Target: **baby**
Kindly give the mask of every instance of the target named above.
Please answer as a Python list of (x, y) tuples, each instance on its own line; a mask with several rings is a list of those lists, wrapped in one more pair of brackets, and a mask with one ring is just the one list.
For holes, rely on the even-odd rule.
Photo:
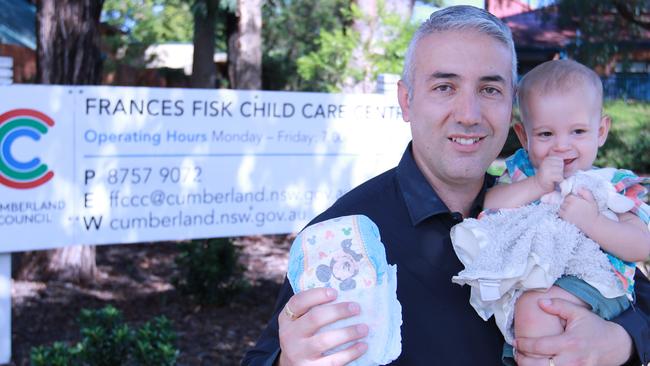
[[(517, 96), (523, 123), (513, 126), (523, 147), (505, 161), (507, 169), (494, 188), (488, 191), (484, 206), (486, 213), (495, 212), (506, 215), (508, 210), (539, 203), (541, 198), (557, 191), (561, 182), (581, 171), (591, 171), (599, 148), (605, 143), (610, 126), (610, 119), (602, 114), (602, 85), (599, 77), (591, 70), (576, 62), (568, 60), (553, 60), (537, 66), (521, 80)], [(631, 211), (617, 214), (615, 221), (601, 214), (592, 194), (584, 189), (565, 196), (557, 212), (561, 219), (574, 225), (605, 252), (613, 270), (613, 276), (620, 282), (621, 296), (611, 298), (576, 276), (562, 276), (546, 291), (528, 291), (514, 296), (514, 334), (519, 337), (536, 337), (560, 334), (566, 326), (561, 318), (546, 313), (537, 305), (540, 299), (561, 298), (590, 309), (605, 319), (611, 319), (629, 307), (634, 295), (633, 282), (635, 267), (633, 262), (646, 260), (650, 254), (650, 208), (640, 200), (648, 193), (639, 183), (644, 181), (628, 171), (612, 169), (612, 183), (618, 192), (630, 198), (634, 204)], [(548, 359), (540, 359), (540, 365), (548, 365)], [(504, 357), (513, 351), (505, 347)], [(454, 278), (455, 283), (470, 283), (461, 281)], [(516, 279), (522, 284), (527, 279)]]

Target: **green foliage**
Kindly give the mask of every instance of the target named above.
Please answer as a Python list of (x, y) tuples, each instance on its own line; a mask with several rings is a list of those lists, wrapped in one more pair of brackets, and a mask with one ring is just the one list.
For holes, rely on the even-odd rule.
[(100, 366), (108, 366), (119, 365), (123, 360), (127, 359), (130, 345), (133, 339), (131, 330), (129, 329), (128, 325), (124, 324), (119, 310), (111, 306), (98, 310), (92, 310), (86, 309), (82, 310), (79, 321), (81, 328), (81, 333), (82, 337), (80, 355), (82, 360), (93, 365)]
[(229, 238), (213, 238), (215, 239), (195, 240), (186, 244), (181, 244), (181, 252), (176, 261), (180, 274), (174, 278), (174, 285), (183, 293), (195, 297), (199, 302), (220, 305), (225, 303), (248, 285), (242, 276), (244, 270), (238, 261), (239, 253), (237, 249)]
[(317, 41), (323, 32), (333, 33), (337, 30), (342, 30), (352, 22), (350, 11), (350, 2), (346, 0), (266, 0), (262, 6), (263, 26), (263, 79), (264, 88), (268, 90), (308, 90), (309, 88), (298, 74), (297, 60), (301, 57), (319, 49)]
[(105, 36), (103, 40), (110, 50), (110, 55), (116, 55), (114, 59), (109, 58), (105, 64), (107, 71), (113, 71), (120, 63), (136, 67), (143, 67), (147, 61), (144, 55), (146, 48), (153, 44), (171, 42), (191, 42), (193, 37), (193, 21), (189, 2), (181, 0), (105, 0), (102, 12), (102, 20), (120, 31), (115, 34)]
[(181, 0), (105, 0), (102, 13), (102, 20), (128, 34), (129, 41), (142, 43), (153, 42), (190, 42), (193, 36), (192, 17), (189, 4)]
[(383, 26), (384, 37), (376, 42), (376, 48), (384, 51), (381, 53), (370, 53), (368, 56), (372, 62), (374, 67), (372, 78), (376, 79), (377, 75), (383, 73), (401, 74), (403, 66), (404, 57), (410, 41), (413, 35), (417, 29), (418, 25), (403, 20), (399, 15), (392, 13), (388, 13), (380, 7), (380, 22)]
[(359, 35), (349, 29), (347, 35), (344, 30), (338, 29), (332, 32), (322, 31), (319, 38), (316, 42), (319, 47), (317, 51), (313, 52), (301, 57), (297, 60), (298, 70), (298, 74), (305, 80), (304, 89), (314, 91), (339, 92), (341, 91), (343, 81), (348, 77), (358, 80), (362, 77), (362, 73), (358, 70), (348, 69), (348, 63), (356, 46), (359, 41)]
[(55, 342), (50, 346), (40, 346), (32, 348), (30, 355), (30, 366), (68, 366), (76, 364), (79, 351), (78, 347), (68, 347), (64, 342)]
[[(378, 1), (378, 14), (374, 32), (377, 36), (366, 40), (361, 46), (364, 58), (369, 61), (369, 65), (362, 70), (352, 68), (349, 64), (355, 49), (361, 40), (359, 34), (351, 28), (351, 22), (332, 32), (322, 31), (316, 43), (317, 49), (298, 59), (298, 73), (306, 82), (305, 89), (312, 91), (318, 91), (337, 92), (341, 91), (343, 84), (351, 80), (356, 81), (362, 80), (367, 77), (373, 80), (381, 73), (401, 73), (403, 60), (410, 40), (418, 26), (402, 19), (398, 14), (387, 12), (384, 1)], [(375, 22), (367, 15), (362, 13), (356, 5), (352, 4), (350, 12), (352, 20), (357, 19), (362, 20), (370, 24)]]
[(172, 330), (171, 323), (166, 317), (162, 316), (154, 319), (150, 322), (145, 323), (141, 328), (137, 330), (134, 339), (132, 354), (136, 364), (143, 366), (170, 366), (175, 364), (178, 354), (178, 350), (173, 346), (176, 340), (176, 335)]
[[(599, 1), (583, 0), (556, 0), (558, 16), (557, 20), (559, 27), (579, 30), (579, 34), (568, 47), (569, 52), (572, 58), (593, 67), (597, 65), (607, 65), (615, 54), (619, 54), (625, 58), (630, 52), (635, 51), (636, 44), (634, 41), (640, 39), (643, 32), (650, 30), (650, 23), (645, 16), (650, 10), (650, 3), (646, 0), (603, 0)], [(548, 8), (550, 12), (553, 8)]]
[(617, 100), (605, 104), (605, 111), (612, 119), (612, 124), (608, 138), (604, 146), (600, 149), (596, 163), (597, 166), (610, 166), (629, 169), (639, 174), (650, 174), (650, 140), (650, 103), (636, 102)]
[(176, 336), (171, 327), (171, 323), (164, 317), (155, 318), (135, 331), (123, 322), (121, 312), (110, 305), (101, 309), (95, 310), (83, 309), (79, 318), (81, 341), (75, 345), (70, 347), (61, 342), (56, 342), (49, 346), (41, 346), (32, 348), (30, 357), (32, 366), (116, 366), (120, 365), (159, 366), (174, 365), (179, 352), (174, 346)]

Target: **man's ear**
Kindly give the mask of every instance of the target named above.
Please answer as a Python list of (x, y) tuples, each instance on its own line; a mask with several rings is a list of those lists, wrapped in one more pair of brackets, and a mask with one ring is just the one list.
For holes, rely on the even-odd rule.
[(401, 108), (402, 113), (402, 117), (405, 122), (409, 122), (410, 120), (409, 106), (410, 104), (408, 88), (403, 80), (399, 80), (398, 85), (397, 91), (398, 95), (398, 102)]
[(522, 122), (517, 122), (513, 127), (514, 130), (520, 142), (520, 143), (524, 149), (528, 150), (528, 141), (525, 129)]
[(599, 147), (603, 146), (607, 138), (611, 125), (611, 118), (607, 115), (603, 115), (601, 118), (599, 125), (598, 132), (598, 145)]

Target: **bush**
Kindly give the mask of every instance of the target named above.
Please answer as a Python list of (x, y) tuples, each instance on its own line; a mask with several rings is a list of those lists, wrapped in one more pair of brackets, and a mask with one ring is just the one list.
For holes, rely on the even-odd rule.
[(186, 244), (180, 244), (181, 252), (176, 261), (180, 274), (173, 279), (174, 284), (180, 292), (194, 297), (201, 303), (205, 303), (221, 305), (227, 302), (236, 294), (248, 286), (242, 277), (244, 270), (238, 261), (239, 253), (237, 249), (229, 238), (213, 238), (215, 239), (195, 240)]
[(115, 308), (110, 305), (102, 309), (96, 310), (82, 309), (79, 321), (81, 328), (82, 341), (80, 343), (80, 358), (87, 363), (94, 366), (110, 366), (119, 365), (128, 358), (129, 350), (131, 344), (133, 340), (132, 332), (127, 325), (123, 323), (121, 313)]
[(82, 309), (79, 320), (82, 338), (80, 342), (71, 347), (61, 342), (56, 342), (49, 346), (41, 346), (32, 348), (30, 358), (32, 366), (117, 366), (121, 365), (158, 366), (174, 365), (179, 352), (174, 345), (176, 336), (172, 329), (171, 324), (165, 317), (154, 318), (135, 331), (131, 330), (128, 325), (123, 322), (121, 313), (115, 308), (110, 306), (97, 310)]
[(166, 317), (162, 316), (154, 319), (153, 321), (146, 323), (137, 331), (135, 335), (132, 354), (136, 364), (144, 366), (170, 366), (175, 364), (176, 359), (178, 352), (173, 345), (176, 339), (176, 336), (171, 327), (171, 323)]
[(64, 342), (54, 342), (51, 347), (41, 346), (32, 348), (30, 355), (31, 366), (68, 366), (78, 364), (77, 359), (79, 351), (78, 347), (68, 347)]
[(638, 174), (650, 174), (650, 157), (647, 153), (650, 149), (650, 104), (648, 103), (616, 100), (605, 104), (605, 111), (612, 119), (612, 124), (608, 138), (604, 146), (600, 149), (596, 165), (601, 167), (610, 166), (632, 170)]

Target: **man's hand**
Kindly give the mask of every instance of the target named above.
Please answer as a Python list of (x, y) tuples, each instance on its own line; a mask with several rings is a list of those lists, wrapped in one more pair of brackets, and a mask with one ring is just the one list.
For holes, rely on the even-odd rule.
[(559, 216), (563, 219), (573, 224), (586, 234), (589, 235), (589, 228), (593, 226), (600, 213), (599, 213), (597, 204), (591, 192), (586, 189), (579, 189), (578, 195), (570, 194), (565, 197), (559, 209)]
[(323, 356), (324, 352), (343, 344), (365, 337), (368, 333), (368, 327), (362, 324), (316, 333), (324, 326), (339, 320), (351, 317), (360, 313), (359, 304), (348, 302), (333, 304), (327, 304), (336, 299), (336, 291), (330, 288), (317, 288), (301, 292), (291, 297), (285, 306), (288, 306), (289, 312), (286, 307), (278, 316), (279, 330), (279, 336), (281, 351), (278, 362), (278, 366), (309, 365), (344, 365), (356, 359), (366, 352), (368, 346), (362, 342), (358, 342), (345, 349), (331, 355)]
[(535, 175), (533, 178), (542, 191), (545, 193), (554, 192), (556, 184), (562, 182), (564, 178), (564, 163), (562, 158), (555, 156), (547, 156), (540, 164)]
[(573, 365), (603, 366), (620, 365), (626, 362), (633, 352), (633, 344), (631, 338), (622, 327), (615, 323), (606, 321), (584, 308), (561, 299), (545, 300), (539, 302), (540, 307), (547, 313), (559, 316), (567, 322), (564, 333), (559, 335), (536, 338), (517, 338), (514, 345), (516, 350), (516, 360), (519, 366), (539, 364), (539, 360), (527, 355), (539, 355), (549, 358), (553, 358), (553, 362), (556, 366)]

